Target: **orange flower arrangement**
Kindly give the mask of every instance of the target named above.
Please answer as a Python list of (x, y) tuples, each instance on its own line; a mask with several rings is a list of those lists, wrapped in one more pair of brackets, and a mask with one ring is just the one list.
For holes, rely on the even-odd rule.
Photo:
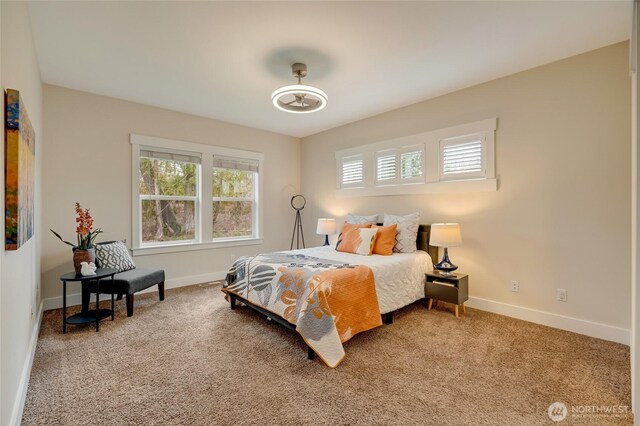
[(75, 204), (75, 211), (77, 216), (75, 220), (77, 224), (76, 230), (77, 238), (77, 246), (71, 243), (62, 239), (61, 235), (50, 229), (52, 233), (64, 243), (72, 246), (74, 250), (86, 250), (92, 248), (95, 238), (104, 231), (100, 229), (93, 230), (94, 221), (88, 208), (83, 210), (77, 201)]

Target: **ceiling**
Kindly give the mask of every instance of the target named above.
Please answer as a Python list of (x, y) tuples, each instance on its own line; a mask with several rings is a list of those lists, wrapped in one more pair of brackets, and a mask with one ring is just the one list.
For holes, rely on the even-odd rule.
[[(383, 112), (630, 38), (631, 1), (557, 2), (249, 2), (45, 2), (32, 2), (29, 6), (42, 80), (48, 83), (295, 136), (302, 137)], [(294, 83), (290, 67), (293, 62), (305, 62), (310, 70), (304, 82), (326, 91), (330, 100), (326, 109), (312, 114), (290, 114), (276, 109), (271, 102), (271, 92), (281, 86)]]

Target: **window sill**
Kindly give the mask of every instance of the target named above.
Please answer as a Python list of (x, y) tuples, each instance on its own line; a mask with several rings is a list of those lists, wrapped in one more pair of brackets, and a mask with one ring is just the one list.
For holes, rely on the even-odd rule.
[(241, 239), (220, 240), (215, 242), (193, 242), (177, 244), (150, 246), (134, 248), (132, 250), (133, 256), (139, 256), (160, 254), (200, 250), (215, 249), (238, 246), (259, 245), (263, 244), (263, 238), (245, 238)]
[(336, 190), (336, 196), (340, 198), (358, 196), (381, 196), (404, 195), (436, 193), (484, 192), (497, 191), (498, 188), (497, 179), (493, 178), (485, 179), (457, 180), (423, 183), (388, 186), (369, 187), (359, 188), (344, 188)]

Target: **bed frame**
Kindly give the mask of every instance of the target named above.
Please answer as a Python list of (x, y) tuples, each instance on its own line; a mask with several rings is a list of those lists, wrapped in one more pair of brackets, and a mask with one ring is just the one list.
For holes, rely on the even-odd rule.
[[(265, 316), (270, 320), (279, 324), (290, 330), (295, 331), (296, 327), (288, 322), (278, 315), (250, 302), (242, 297), (231, 293), (225, 293), (228, 295), (231, 309), (235, 309), (238, 301), (242, 303)], [(417, 249), (427, 252), (431, 258), (434, 265), (438, 262), (438, 248), (428, 245), (430, 233), (430, 225), (419, 225), (417, 240)], [(393, 311), (382, 315), (382, 320), (385, 325), (389, 325), (393, 323)], [(313, 360), (315, 357), (315, 353), (311, 347), (307, 346), (308, 352), (308, 359)], [(377, 225), (382, 226), (382, 224)]]

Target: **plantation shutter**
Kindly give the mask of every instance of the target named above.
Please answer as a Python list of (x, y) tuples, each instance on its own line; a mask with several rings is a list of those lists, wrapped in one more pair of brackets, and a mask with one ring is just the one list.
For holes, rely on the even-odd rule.
[(376, 160), (376, 180), (380, 182), (381, 181), (388, 181), (396, 179), (396, 155), (394, 151), (390, 153), (378, 154)]
[(140, 149), (140, 157), (163, 160), (176, 161), (190, 163), (201, 164), (201, 155), (197, 153), (181, 152), (169, 150), (165, 151), (146, 149)]
[(400, 164), (401, 162), (401, 179), (411, 179), (420, 177), (423, 173), (423, 152), (421, 148), (419, 150), (404, 152), (401, 155)]
[(483, 164), (483, 139), (468, 140), (461, 142), (445, 142), (442, 151), (442, 171), (443, 177), (462, 174), (469, 175), (484, 175)]
[(259, 163), (257, 160), (245, 159), (241, 159), (229, 157), (214, 155), (213, 164), (213, 168), (220, 168), (238, 170), (249, 171), (254, 172), (258, 172), (259, 168)]
[(341, 181), (341, 186), (352, 186), (357, 185), (363, 183), (364, 179), (364, 165), (362, 157), (357, 159), (346, 159), (342, 160)]

